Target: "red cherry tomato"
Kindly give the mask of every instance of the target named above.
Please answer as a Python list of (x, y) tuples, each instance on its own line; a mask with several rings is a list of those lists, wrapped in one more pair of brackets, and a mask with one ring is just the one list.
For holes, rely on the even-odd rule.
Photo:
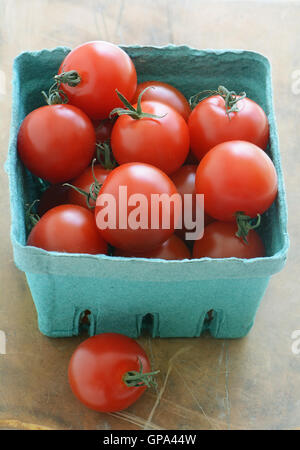
[(225, 141), (238, 140), (243, 140), (248, 141), (258, 146), (263, 149), (266, 149), (269, 137), (269, 128), (267, 116), (261, 107), (254, 101), (246, 97), (237, 102), (238, 112), (233, 112), (229, 113), (230, 119), (226, 113), (225, 102), (221, 96), (217, 95), (202, 100), (193, 110), (189, 118), (188, 124), (190, 133), (191, 145), (191, 149), (199, 161), (211, 148)]
[(140, 372), (141, 367), (143, 374), (150, 372), (150, 363), (146, 353), (140, 345), (134, 340), (126, 336), (115, 333), (103, 333), (89, 338), (82, 342), (75, 350), (70, 360), (68, 370), (68, 375), (70, 386), (72, 391), (79, 401), (89, 408), (101, 412), (112, 412), (124, 410), (134, 403), (144, 393), (146, 386), (128, 385), (128, 372)]
[(182, 117), (172, 108), (159, 102), (149, 101), (141, 102), (141, 107), (143, 112), (152, 114), (164, 117), (158, 118), (145, 118), (137, 119), (133, 118), (128, 115), (123, 115), (118, 118), (113, 128), (111, 136), (111, 146), (116, 161), (120, 164), (131, 162), (140, 162), (147, 163), (159, 168), (166, 173), (170, 174), (177, 170), (184, 162), (187, 156), (189, 149), (189, 136), (187, 124)]
[(46, 212), (37, 223), (31, 231), (28, 237), (27, 245), (41, 248), (45, 250), (50, 251), (73, 253), (77, 253), (100, 254), (107, 253), (107, 244), (101, 236), (96, 226), (93, 213), (79, 205), (63, 205), (57, 206)]
[(132, 254), (132, 252), (124, 251), (119, 249), (115, 249), (114, 254), (115, 256), (132, 257), (153, 258), (157, 258), (169, 260), (174, 260), (191, 259), (191, 253), (189, 249), (186, 245), (180, 238), (175, 235), (173, 235), (159, 247), (156, 249), (145, 252)]
[(74, 70), (79, 74), (81, 81), (75, 86), (70, 86), (64, 82), (61, 87), (66, 94), (70, 103), (85, 111), (87, 115), (93, 119), (104, 119), (108, 117), (112, 109), (122, 105), (116, 93), (116, 89), (130, 100), (133, 96), (135, 92), (137, 84), (137, 77), (134, 65), (128, 54), (119, 47), (111, 43), (103, 41), (93, 41), (80, 45), (75, 48), (66, 56), (61, 65), (58, 74)]
[(260, 237), (255, 230), (250, 230), (247, 237), (248, 244), (246, 243), (239, 237), (235, 236), (238, 227), (232, 223), (215, 221), (205, 227), (203, 238), (195, 241), (193, 249), (193, 258), (211, 257), (212, 258), (227, 258), (231, 257), (244, 258), (252, 258), (265, 256), (265, 250), (264, 245)]
[[(174, 230), (174, 225), (178, 220), (178, 213), (174, 206), (174, 202), (170, 202), (170, 209), (163, 208), (162, 203), (157, 204), (157, 224), (151, 222), (151, 197), (155, 194), (158, 196), (165, 193), (168, 199), (177, 192), (175, 185), (167, 175), (156, 167), (147, 164), (137, 163), (128, 163), (117, 167), (108, 175), (101, 189), (97, 199), (95, 210), (95, 214), (97, 226), (99, 227), (99, 217), (105, 214), (105, 220), (103, 219), (108, 224), (107, 228), (99, 230), (103, 238), (113, 246), (120, 249), (132, 252), (141, 252), (151, 250), (159, 246), (173, 234)], [(107, 195), (113, 198), (115, 203), (115, 212), (113, 209), (113, 204), (106, 202)], [(142, 195), (142, 200), (134, 199), (135, 194)], [(119, 186), (128, 192), (120, 195)], [(128, 199), (132, 199), (132, 204), (128, 205)], [(108, 208), (112, 212), (109, 216)], [(103, 202), (102, 206), (99, 202)], [(115, 217), (115, 225), (113, 222)], [(130, 224), (134, 221), (134, 225)], [(153, 215), (156, 215), (154, 210)], [(165, 226), (163, 220), (165, 220)]]
[(95, 132), (92, 122), (84, 112), (74, 106), (62, 104), (63, 105), (48, 105), (38, 108), (27, 115), (21, 125), (18, 136), (18, 149), (19, 155), (24, 164), (31, 172), (39, 177), (52, 183), (63, 183), (80, 174), (90, 163), (95, 150)]
[(42, 193), (39, 201), (37, 204), (37, 213), (40, 217), (46, 213), (49, 210), (57, 206), (69, 203), (68, 196), (69, 191), (69, 187), (59, 184), (55, 184), (50, 186)]
[(261, 214), (269, 208), (275, 199), (277, 194), (277, 177), (276, 170), (271, 159), (263, 150), (255, 145), (244, 141), (229, 141), (218, 145), (209, 151), (203, 158), (198, 167), (196, 175), (196, 192), (200, 194), (204, 194), (204, 203), (206, 212), (212, 217), (218, 220), (225, 221), (235, 221), (235, 212), (242, 211), (246, 215), (254, 218), (257, 214)]
[(191, 110), (190, 106), (187, 100), (181, 92), (173, 86), (169, 84), (160, 81), (156, 81), (146, 81), (138, 84), (136, 92), (132, 100), (132, 103), (136, 103), (141, 92), (146, 88), (150, 86), (155, 87), (152, 89), (148, 89), (143, 96), (143, 101), (158, 101), (172, 107), (187, 121), (190, 114)]
[[(184, 216), (184, 195), (188, 194), (192, 195), (192, 218), (194, 222), (196, 219), (196, 197), (195, 182), (197, 167), (196, 165), (184, 165), (177, 171), (170, 176), (176, 187), (178, 192), (182, 198), (182, 219)], [(186, 232), (192, 232), (195, 230), (189, 230), (185, 228), (184, 224), (184, 220), (182, 220), (182, 228), (176, 230), (176, 234), (184, 240)], [(204, 212), (204, 225), (206, 225), (214, 220)]]
[[(90, 189), (94, 182), (94, 174), (99, 186), (103, 184), (107, 176), (112, 170), (106, 169), (99, 164), (95, 164), (94, 167), (90, 166), (81, 174), (77, 177), (75, 179), (71, 180), (69, 184), (84, 191), (84, 192), (89, 193)], [(69, 188), (68, 197), (68, 203), (72, 204), (76, 204), (89, 209), (87, 201), (87, 197), (72, 188)], [(95, 200), (90, 196), (89, 201), (90, 208), (93, 208), (95, 205)]]

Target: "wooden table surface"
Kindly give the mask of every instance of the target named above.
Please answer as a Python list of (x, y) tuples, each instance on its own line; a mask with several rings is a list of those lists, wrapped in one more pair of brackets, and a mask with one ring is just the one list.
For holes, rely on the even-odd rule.
[[(38, 0), (0, 0), (0, 100), (1, 104), (0, 133), (0, 200), (1, 204), (0, 231), (0, 429), (96, 429), (100, 430), (133, 429), (295, 429), (300, 427), (300, 345), (297, 341), (300, 331), (299, 275), (299, 237), (300, 109), (300, 1), (280, 1), (114, 0), (63, 0), (46, 1)], [(39, 333), (35, 308), (23, 273), (17, 270), (13, 262), (9, 233), (10, 223), (7, 176), (3, 169), (8, 144), (11, 106), (11, 75), (13, 58), (22, 51), (54, 47), (60, 45), (73, 46), (94, 39), (106, 40), (119, 44), (186, 44), (200, 48), (239, 48), (255, 50), (266, 55), (272, 63), (276, 111), (289, 207), (289, 230), (291, 241), (288, 261), (283, 271), (273, 276), (257, 314), (254, 327), (246, 338), (237, 340), (215, 340), (207, 336), (195, 339), (152, 339), (145, 337), (138, 339), (161, 371), (159, 378), (159, 401), (156, 393), (150, 390), (126, 411), (114, 414), (101, 414), (87, 409), (76, 400), (69, 389), (66, 373), (69, 359), (74, 349), (85, 337), (52, 339)]]

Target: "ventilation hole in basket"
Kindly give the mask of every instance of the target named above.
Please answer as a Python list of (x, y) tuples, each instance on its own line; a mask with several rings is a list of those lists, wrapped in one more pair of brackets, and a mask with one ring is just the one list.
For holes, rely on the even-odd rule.
[(86, 310), (82, 312), (79, 318), (79, 335), (89, 334), (90, 321), (89, 316), (91, 313), (91, 311), (87, 309)]
[(206, 315), (204, 320), (204, 324), (210, 324), (211, 320), (212, 321), (214, 317), (214, 310), (212, 309), (210, 310), (206, 313)]
[(147, 313), (147, 314), (143, 316), (141, 327), (141, 336), (152, 336), (154, 322), (154, 318), (153, 314), (149, 313)]
[(210, 324), (211, 324), (213, 320), (215, 315), (215, 311), (212, 309), (206, 313), (203, 323), (202, 329), (202, 333), (200, 334), (205, 335), (210, 334), (210, 329), (209, 331)]

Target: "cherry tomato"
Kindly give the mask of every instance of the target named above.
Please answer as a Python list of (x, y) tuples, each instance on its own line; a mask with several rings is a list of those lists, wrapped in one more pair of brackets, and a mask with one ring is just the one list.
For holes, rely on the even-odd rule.
[(136, 71), (132, 61), (128, 54), (119, 47), (111, 43), (103, 41), (92, 41), (78, 46), (71, 51), (65, 58), (60, 67), (58, 74), (63, 72), (76, 71), (80, 78), (80, 82), (75, 86), (70, 86), (66, 83), (62, 83), (62, 88), (68, 97), (69, 103), (74, 105), (85, 111), (87, 115), (93, 119), (104, 119), (109, 117), (111, 110), (122, 105), (116, 93), (117, 88), (130, 101), (136, 91), (137, 81)]
[(226, 113), (224, 98), (218, 95), (207, 98), (203, 100), (195, 107), (190, 115), (188, 123), (190, 133), (191, 145), (191, 149), (199, 161), (209, 150), (218, 144), (226, 141), (237, 140), (243, 140), (248, 141), (265, 150), (269, 137), (269, 128), (267, 116), (261, 107), (254, 101), (246, 97), (237, 102), (238, 112), (233, 112), (229, 113), (230, 119)]
[(138, 84), (136, 92), (132, 100), (132, 103), (136, 103), (141, 92), (146, 88), (150, 86), (155, 87), (152, 89), (148, 89), (143, 96), (143, 101), (158, 101), (172, 107), (187, 121), (190, 114), (191, 110), (190, 106), (187, 100), (181, 92), (173, 86), (169, 84), (160, 81), (156, 81), (146, 81)]
[(175, 235), (173, 235), (159, 247), (156, 249), (145, 252), (132, 254), (132, 252), (124, 251), (119, 249), (115, 249), (114, 254), (115, 256), (132, 257), (153, 258), (157, 258), (169, 260), (174, 260), (191, 259), (191, 253), (189, 249), (184, 242), (180, 238)]
[(21, 125), (18, 136), (18, 149), (19, 155), (25, 166), (34, 174), (43, 179), (52, 183), (63, 183), (80, 174), (90, 163), (95, 150), (95, 132), (92, 122), (84, 112), (74, 106), (62, 104), (63, 105), (49, 105), (43, 106), (33, 111), (27, 115)]
[(127, 115), (121, 115), (117, 120), (113, 128), (111, 136), (111, 146), (116, 161), (120, 164), (131, 162), (141, 162), (150, 164), (157, 167), (166, 173), (170, 174), (177, 170), (184, 162), (188, 154), (189, 148), (189, 134), (187, 125), (183, 118), (172, 108), (159, 102), (149, 101), (141, 101), (142, 112), (164, 117), (158, 118), (150, 118), (144, 117), (140, 119), (136, 119)]
[[(150, 363), (146, 353), (140, 345), (134, 340), (126, 336), (115, 333), (103, 333), (89, 338), (82, 342), (75, 350), (70, 360), (68, 370), (68, 375), (70, 386), (72, 391), (79, 401), (89, 408), (101, 412), (112, 412), (124, 410), (134, 403), (146, 390), (146, 385), (137, 386), (138, 379), (134, 385), (128, 385), (131, 372), (138, 372), (142, 369), (143, 374), (150, 372)], [(143, 382), (143, 376), (140, 381)]]
[[(87, 193), (89, 193), (91, 187), (95, 181), (94, 178), (94, 174), (99, 186), (103, 184), (107, 176), (112, 170), (106, 169), (99, 164), (95, 164), (93, 168), (90, 166), (84, 170), (84, 172), (74, 179), (70, 181), (71, 185), (84, 191)], [(68, 197), (68, 203), (72, 204), (76, 204), (89, 209), (87, 201), (87, 197), (72, 188), (69, 188)], [(95, 200), (90, 196), (89, 201), (90, 208), (93, 208), (95, 205)]]
[(40, 217), (46, 213), (49, 210), (56, 206), (70, 203), (68, 199), (69, 187), (65, 186), (61, 184), (55, 184), (50, 186), (42, 193), (39, 201), (37, 204), (37, 213)]
[(199, 165), (197, 171), (195, 184), (197, 193), (204, 194), (204, 203), (206, 212), (212, 217), (218, 220), (225, 221), (235, 221), (235, 213), (242, 211), (246, 215), (254, 218), (257, 214), (261, 214), (269, 208), (275, 199), (277, 194), (277, 177), (276, 170), (271, 159), (262, 149), (251, 143), (243, 141), (229, 141), (218, 145), (212, 149), (204, 156)]
[(100, 254), (107, 253), (107, 244), (101, 236), (96, 226), (93, 213), (79, 205), (63, 205), (57, 206), (46, 212), (37, 223), (31, 231), (28, 237), (27, 245), (38, 247), (48, 251), (52, 251), (72, 253), (77, 253)]
[(227, 258), (231, 257), (244, 258), (252, 258), (265, 256), (265, 250), (264, 245), (260, 237), (255, 230), (250, 230), (247, 237), (248, 243), (245, 243), (241, 238), (236, 236), (237, 226), (232, 223), (215, 221), (205, 227), (203, 238), (195, 241), (193, 249), (193, 258), (211, 257), (212, 258)]
[[(192, 220), (195, 221), (196, 219), (196, 197), (195, 182), (197, 167), (196, 165), (184, 165), (177, 171), (170, 176), (176, 187), (178, 192), (182, 198), (182, 218), (184, 218), (184, 195), (188, 194), (192, 195)], [(175, 231), (177, 235), (184, 239), (187, 232), (192, 232), (195, 230), (188, 230), (184, 225), (184, 220), (182, 220), (182, 228)], [(204, 225), (206, 225), (214, 220), (204, 212)]]
[[(175, 185), (167, 175), (156, 167), (147, 164), (137, 163), (128, 163), (117, 167), (108, 175), (101, 189), (97, 199), (95, 210), (96, 223), (103, 238), (113, 246), (120, 249), (132, 252), (141, 252), (151, 250), (159, 246), (174, 233), (174, 223), (177, 224), (179, 212), (174, 206), (174, 202), (170, 201), (169, 207), (163, 207), (162, 203), (155, 202), (157, 206), (157, 215), (154, 208), (151, 208), (151, 199), (154, 195), (158, 196), (165, 194), (168, 201), (177, 191)], [(153, 210), (153, 216), (157, 217), (157, 222), (152, 222), (151, 209)], [(124, 189), (124, 193), (120, 192), (119, 186)], [(102, 214), (102, 218), (103, 226), (99, 222)], [(128, 205), (129, 199), (132, 204)], [(104, 228), (106, 222), (108, 227)], [(112, 198), (113, 202), (108, 201)], [(110, 199), (106, 200), (109, 195)]]

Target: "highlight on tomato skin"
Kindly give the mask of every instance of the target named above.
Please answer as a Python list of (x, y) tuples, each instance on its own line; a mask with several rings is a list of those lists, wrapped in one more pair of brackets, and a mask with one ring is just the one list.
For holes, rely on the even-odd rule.
[(47, 211), (33, 227), (27, 239), (27, 245), (37, 247), (49, 251), (72, 253), (103, 254), (108, 254), (108, 247), (106, 242), (101, 236), (96, 226), (93, 213), (80, 206), (76, 205), (65, 204), (53, 208)]
[(265, 248), (261, 238), (255, 230), (250, 230), (247, 236), (247, 243), (241, 238), (236, 236), (237, 228), (235, 223), (215, 221), (205, 227), (203, 237), (194, 243), (193, 252), (193, 258), (201, 258), (205, 257), (216, 258), (228, 258), (233, 257), (250, 259), (248, 258), (264, 257), (266, 254)]
[(126, 409), (138, 400), (148, 387), (156, 386), (155, 376), (158, 371), (152, 372), (149, 359), (144, 349), (133, 338), (117, 333), (100, 333), (83, 341), (75, 350), (70, 359), (68, 369), (68, 377), (71, 390), (77, 399), (88, 408), (100, 412), (116, 412)]
[(191, 112), (191, 108), (188, 101), (182, 93), (176, 88), (172, 85), (161, 81), (153, 80), (138, 83), (135, 94), (132, 100), (132, 103), (136, 103), (141, 92), (146, 88), (153, 85), (153, 89), (149, 89), (144, 93), (143, 97), (143, 101), (158, 101), (172, 107), (187, 121)]
[(175, 235), (172, 235), (169, 239), (164, 242), (161, 246), (153, 250), (150, 250), (146, 252), (134, 253), (118, 249), (114, 249), (113, 256), (133, 257), (148, 258), (157, 258), (169, 260), (176, 260), (191, 259), (191, 253), (189, 249), (182, 239)]

